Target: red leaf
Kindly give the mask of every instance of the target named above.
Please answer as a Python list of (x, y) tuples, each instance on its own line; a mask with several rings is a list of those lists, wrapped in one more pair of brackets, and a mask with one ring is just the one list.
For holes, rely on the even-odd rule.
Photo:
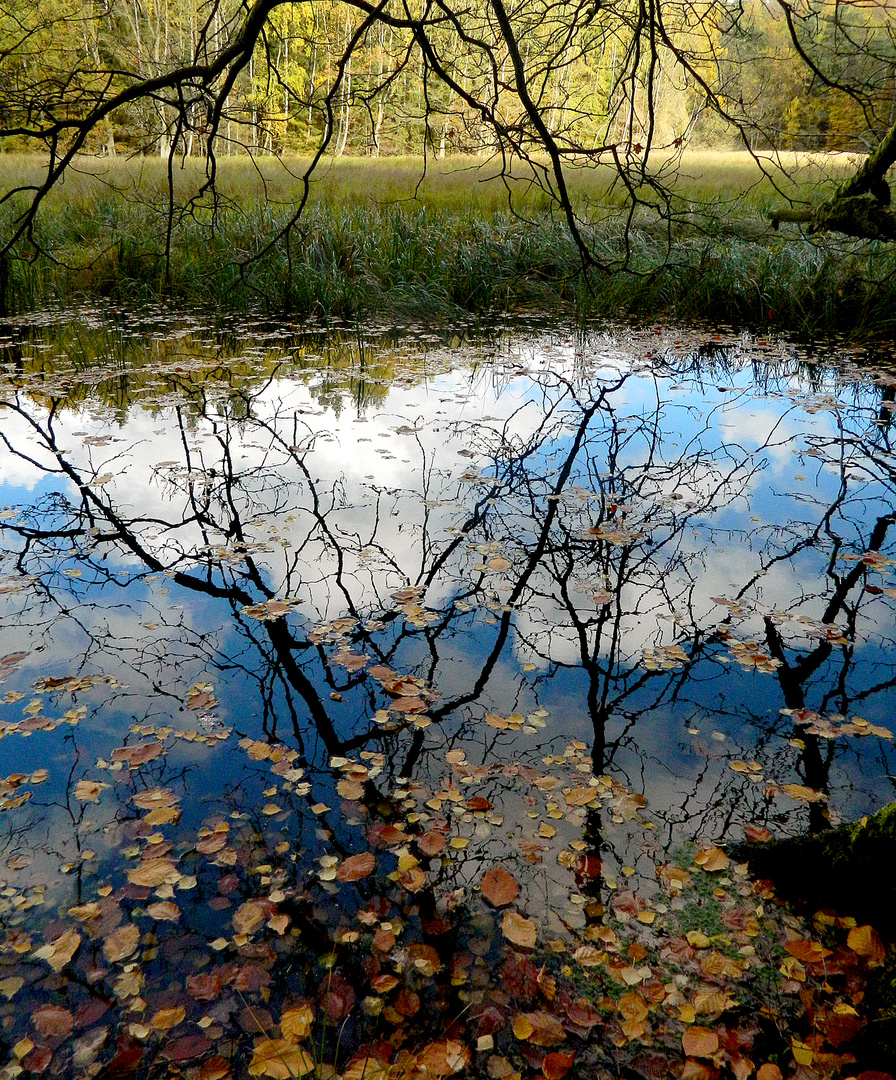
[(748, 841), (752, 843), (764, 843), (769, 842), (772, 838), (771, 832), (765, 827), (753, 824), (747, 824), (744, 828), (745, 835)]

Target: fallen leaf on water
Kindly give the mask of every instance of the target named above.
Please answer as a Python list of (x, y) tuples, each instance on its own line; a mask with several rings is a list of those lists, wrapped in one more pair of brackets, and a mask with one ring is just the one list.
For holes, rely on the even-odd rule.
[(513, 901), (518, 895), (520, 890), (518, 882), (509, 872), (500, 867), (494, 867), (486, 873), (481, 882), (481, 890), (484, 897), (492, 906), (497, 907), (505, 906)]
[(69, 1010), (61, 1006), (47, 1005), (36, 1010), (33, 1014), (34, 1027), (45, 1037), (67, 1037), (73, 1032), (73, 1015)]
[(699, 851), (693, 861), (707, 872), (716, 872), (724, 870), (728, 868), (730, 860), (723, 850), (717, 847), (713, 846)]
[(74, 931), (67, 931), (52, 941), (34, 951), (31, 956), (38, 959), (44, 959), (55, 972), (59, 972), (70, 962), (81, 943), (81, 936)]
[(106, 959), (111, 963), (128, 958), (137, 950), (140, 940), (140, 930), (135, 924), (128, 924), (118, 928), (108, 935), (103, 945), (103, 953)]
[(186, 1018), (186, 1010), (183, 1005), (169, 1008), (164, 1008), (157, 1011), (152, 1018), (150, 1022), (151, 1027), (158, 1031), (167, 1031), (181, 1023)]
[(281, 1017), (281, 1031), (284, 1039), (291, 1042), (297, 1042), (309, 1036), (314, 1014), (310, 1005), (306, 1004), (284, 1011)]
[(105, 783), (83, 779), (77, 782), (73, 790), (73, 796), (80, 801), (89, 802), (98, 802), (100, 794), (110, 786)]
[(514, 944), (524, 948), (534, 948), (537, 941), (537, 928), (535, 923), (515, 912), (509, 911), (504, 914), (502, 925), (502, 930), (506, 938)]
[(248, 1068), (249, 1076), (268, 1076), (276, 1080), (291, 1080), (305, 1075), (314, 1069), (314, 1061), (304, 1049), (284, 1039), (274, 1039), (264, 1038), (255, 1044), (253, 1056)]
[(342, 882), (351, 882), (359, 880), (370, 875), (376, 867), (375, 858), (372, 852), (364, 852), (344, 859), (337, 869), (337, 879)]

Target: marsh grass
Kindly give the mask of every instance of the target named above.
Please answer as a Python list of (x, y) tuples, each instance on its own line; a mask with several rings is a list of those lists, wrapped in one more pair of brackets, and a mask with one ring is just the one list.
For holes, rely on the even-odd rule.
[[(309, 205), (288, 244), (268, 245), (293, 214), (302, 193), (303, 160), (224, 158), (220, 163), (217, 204), (202, 199), (175, 216), (165, 259), (168, 223), (167, 169), (161, 160), (88, 159), (49, 195), (34, 235), (42, 253), (24, 250), (7, 262), (5, 297), (8, 310), (33, 310), (49, 300), (101, 295), (121, 303), (169, 297), (183, 303), (223, 309), (258, 307), (271, 311), (345, 318), (385, 312), (446, 319), (459, 312), (485, 313), (524, 306), (596, 316), (664, 317), (767, 326), (815, 334), (836, 330), (862, 334), (891, 334), (896, 328), (896, 256), (883, 245), (802, 238), (792, 226), (775, 234), (768, 225), (768, 210), (788, 197), (804, 201), (843, 177), (852, 164), (848, 156), (793, 156), (760, 166), (747, 154), (696, 152), (682, 158), (673, 187), (675, 225), (648, 208), (640, 209), (629, 231), (624, 228), (624, 193), (608, 168), (569, 169), (570, 189), (589, 225), (589, 239), (600, 260), (612, 265), (628, 250), (627, 272), (585, 276), (563, 221), (521, 166), (511, 178), (499, 176), (496, 164), (460, 158), (424, 164), (419, 158), (341, 159), (322, 163), (311, 186)], [(0, 155), (1, 189), (40, 181), (39, 160)], [(174, 169), (175, 203), (183, 207), (199, 190), (206, 173), (193, 159)], [(15, 198), (0, 210), (8, 223), (17, 211)]]

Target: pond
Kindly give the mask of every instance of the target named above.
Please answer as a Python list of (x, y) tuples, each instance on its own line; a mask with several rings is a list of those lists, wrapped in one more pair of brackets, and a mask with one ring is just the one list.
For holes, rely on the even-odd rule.
[(781, 969), (760, 954), (760, 934), (807, 941), (724, 850), (726, 843), (802, 833), (871, 813), (895, 799), (892, 717), (896, 703), (896, 459), (891, 448), (896, 366), (888, 357), (676, 328), (581, 329), (520, 318), (484, 328), (347, 327), (343, 329), (88, 308), (14, 321), (0, 337), (1, 858), (0, 1018), (7, 1063), (1, 1075), (181, 1075), (216, 1080), (232, 1075), (434, 1076), (611, 1075), (618, 1059), (658, 1076), (674, 1051), (704, 1074), (762, 1064), (755, 1021), (731, 1016), (736, 1002), (760, 1013), (759, 978), (771, 971), (795, 1018), (813, 957), (791, 949)]

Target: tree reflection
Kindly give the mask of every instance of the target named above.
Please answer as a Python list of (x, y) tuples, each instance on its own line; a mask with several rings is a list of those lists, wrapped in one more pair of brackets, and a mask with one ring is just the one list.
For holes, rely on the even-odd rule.
[[(5, 784), (4, 799), (30, 784), (35, 813), (26, 819), (12, 803), (3, 841), (9, 864), (28, 848), (36, 880), (50, 865), (69, 863), (75, 904), (87, 904), (94, 874), (108, 875), (117, 890), (91, 947), (100, 972), (103, 937), (146, 916), (180, 922), (141, 979), (192, 963), (202, 975), (210, 942), (240, 922), (275, 936), (247, 954), (238, 925), (217, 993), (312, 998), (335, 1022), (357, 1014), (349, 1004), (352, 935), (376, 925), (380, 944), (365, 958), (364, 978), (383, 976), (404, 929), (420, 971), (440, 974), (406, 987), (436, 1018), (464, 1010), (485, 1017), (498, 916), (476, 908), (469, 889), (497, 859), (512, 867), (553, 934), (604, 941), (609, 911), (656, 887), (657, 862), (667, 865), (683, 841), (737, 837), (746, 825), (825, 828), (831, 814), (889, 797), (890, 748), (879, 725), (896, 673), (893, 671), (892, 589), (875, 583), (893, 565), (893, 466), (880, 389), (857, 386), (854, 401), (830, 402), (830, 382), (815, 367), (780, 370), (765, 399), (737, 388), (739, 358), (713, 349), (697, 358), (674, 351), (603, 375), (544, 364), (524, 381), (491, 382), (486, 368), (424, 392), (418, 379), (387, 429), (313, 414), (295, 396), (288, 368), (228, 386), (226, 398), (169, 370), (176, 398), (151, 416), (120, 401), (121, 426), (77, 434), (80, 419), (66, 397), (11, 384), (0, 435), (9, 460), (28, 470), (36, 487), (2, 519), (6, 628), (19, 651), (4, 660), (12, 680), (30, 652), (41, 651), (44, 680), (24, 721), (3, 722), (6, 739), (53, 732), (65, 702), (81, 712), (60, 754), (68, 769), (40, 794), (35, 770)], [(361, 874), (352, 899), (327, 904), (359, 847), (398, 859), (385, 881)], [(526, 965), (501, 968), (518, 1001), (541, 993)], [(84, 990), (107, 1004), (116, 996), (104, 968)], [(804, 493), (789, 463), (794, 452), (818, 471)], [(311, 940), (301, 962), (282, 935), (288, 922)], [(802, 409), (833, 408), (806, 436), (795, 420)], [(194, 844), (175, 846), (164, 827), (193, 829)], [(110, 854), (95, 855), (95, 835), (107, 837)], [(154, 451), (143, 421), (161, 425)]]

